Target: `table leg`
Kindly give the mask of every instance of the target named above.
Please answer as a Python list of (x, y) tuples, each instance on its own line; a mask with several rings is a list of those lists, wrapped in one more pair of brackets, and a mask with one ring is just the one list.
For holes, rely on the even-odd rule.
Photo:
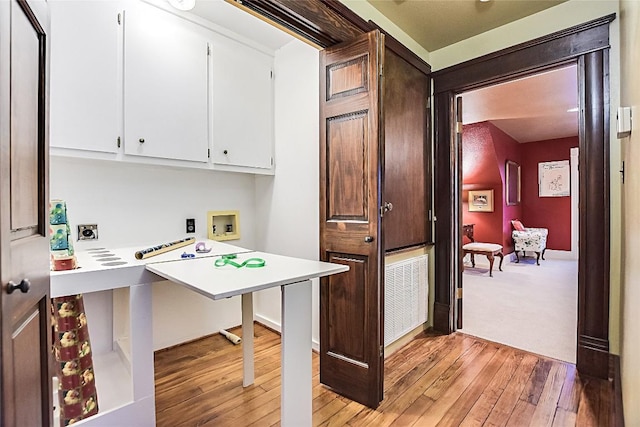
[(253, 325), (254, 318), (252, 293), (248, 293), (241, 296), (242, 304), (242, 336), (243, 358), (243, 387), (248, 387), (254, 383), (254, 323)]
[(282, 343), (281, 372), (281, 423), (282, 427), (295, 426), (312, 426), (312, 358), (311, 313), (312, 289), (310, 280), (281, 287), (282, 295), (282, 331), (281, 335)]
[[(130, 287), (129, 292), (130, 347), (131, 367), (131, 373), (133, 385), (133, 401), (138, 402), (147, 401), (148, 403), (138, 407), (143, 409), (129, 420), (133, 424), (143, 426), (155, 426), (155, 406), (154, 395), (155, 391), (154, 374), (154, 368), (152, 308), (152, 295), (151, 284), (138, 284)], [(99, 372), (97, 374), (99, 382)]]

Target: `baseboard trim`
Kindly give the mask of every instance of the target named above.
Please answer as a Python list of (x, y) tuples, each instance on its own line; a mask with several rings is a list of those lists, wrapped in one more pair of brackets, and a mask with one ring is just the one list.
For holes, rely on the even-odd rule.
[(434, 302), (434, 308), (433, 329), (441, 333), (448, 334), (453, 332), (453, 329), (449, 319), (450, 312), (449, 308), (450, 308), (449, 304)]
[(271, 330), (279, 334), (281, 334), (281, 324), (259, 314), (254, 314), (254, 321), (259, 323)]
[[(254, 314), (254, 322), (259, 323), (265, 327), (280, 335), (281, 333), (281, 325), (278, 323), (270, 319), (265, 317), (258, 314)], [(316, 339), (312, 339), (312, 350), (319, 352), (319, 343)]]
[(610, 425), (614, 427), (625, 427), (624, 419), (621, 378), (620, 365), (620, 358), (618, 355), (610, 354), (609, 359), (609, 376), (612, 381), (613, 393), (613, 401), (612, 410), (610, 414)]
[(609, 379), (609, 360), (610, 354), (607, 340), (586, 336), (579, 336), (577, 354), (577, 368), (581, 373), (602, 379)]
[(557, 250), (547, 249), (544, 254), (546, 259), (570, 260), (578, 260), (578, 256), (571, 251)]

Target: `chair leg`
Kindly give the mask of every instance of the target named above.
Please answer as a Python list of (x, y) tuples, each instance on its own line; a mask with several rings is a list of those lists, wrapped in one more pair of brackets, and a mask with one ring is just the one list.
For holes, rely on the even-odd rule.
[(502, 252), (499, 252), (497, 255), (500, 257), (499, 270), (502, 271), (502, 267), (504, 256)]
[(489, 271), (490, 277), (492, 277), (492, 271), (494, 262), (494, 258), (493, 254), (489, 254), (491, 253), (487, 254), (487, 257), (489, 261), (490, 266)]
[(470, 255), (471, 259), (472, 267), (475, 268), (475, 259), (474, 254), (472, 251)]
[(541, 256), (543, 260), (545, 260), (544, 256), (546, 249), (546, 247), (545, 247), (542, 252)]
[(519, 263), (519, 259), (518, 250), (514, 250), (516, 257), (516, 263)]
[(536, 260), (536, 264), (539, 266), (540, 265), (539, 261), (541, 253), (542, 252), (537, 251), (535, 252), (537, 256)]

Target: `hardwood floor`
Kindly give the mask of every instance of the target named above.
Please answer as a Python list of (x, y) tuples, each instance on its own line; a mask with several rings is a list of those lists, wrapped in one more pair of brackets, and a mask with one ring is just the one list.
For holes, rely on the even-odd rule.
[[(443, 336), (422, 334), (385, 361), (385, 397), (380, 406), (373, 410), (334, 393), (318, 383), (318, 356), (313, 354), (313, 426), (480, 426), (609, 426), (613, 403), (613, 390), (610, 382), (581, 376), (575, 371), (575, 366), (462, 334)], [(235, 346), (219, 334), (155, 353), (157, 426), (271, 426), (280, 424), (280, 336), (257, 323), (255, 329), (255, 383), (244, 390), (242, 386), (241, 346)], [(232, 331), (240, 336), (242, 330), (238, 328)]]

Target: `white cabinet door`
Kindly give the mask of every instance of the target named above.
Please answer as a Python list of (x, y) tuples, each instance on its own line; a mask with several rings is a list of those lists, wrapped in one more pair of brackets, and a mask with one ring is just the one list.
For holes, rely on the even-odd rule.
[(138, 3), (125, 11), (124, 46), (124, 118), (125, 154), (131, 155), (204, 162), (208, 162), (208, 43), (205, 37), (190, 23), (148, 4)]
[(212, 143), (212, 161), (216, 164), (265, 169), (272, 168), (273, 144), (273, 89), (272, 70), (273, 58), (261, 52), (235, 41), (226, 40), (223, 42), (214, 44), (212, 55), (213, 80)]
[(66, 1), (49, 1), (51, 17), (51, 31), (50, 138), (50, 146), (113, 153), (117, 152), (117, 139), (119, 135), (118, 108), (118, 46), (119, 30), (118, 17), (120, 1)]

